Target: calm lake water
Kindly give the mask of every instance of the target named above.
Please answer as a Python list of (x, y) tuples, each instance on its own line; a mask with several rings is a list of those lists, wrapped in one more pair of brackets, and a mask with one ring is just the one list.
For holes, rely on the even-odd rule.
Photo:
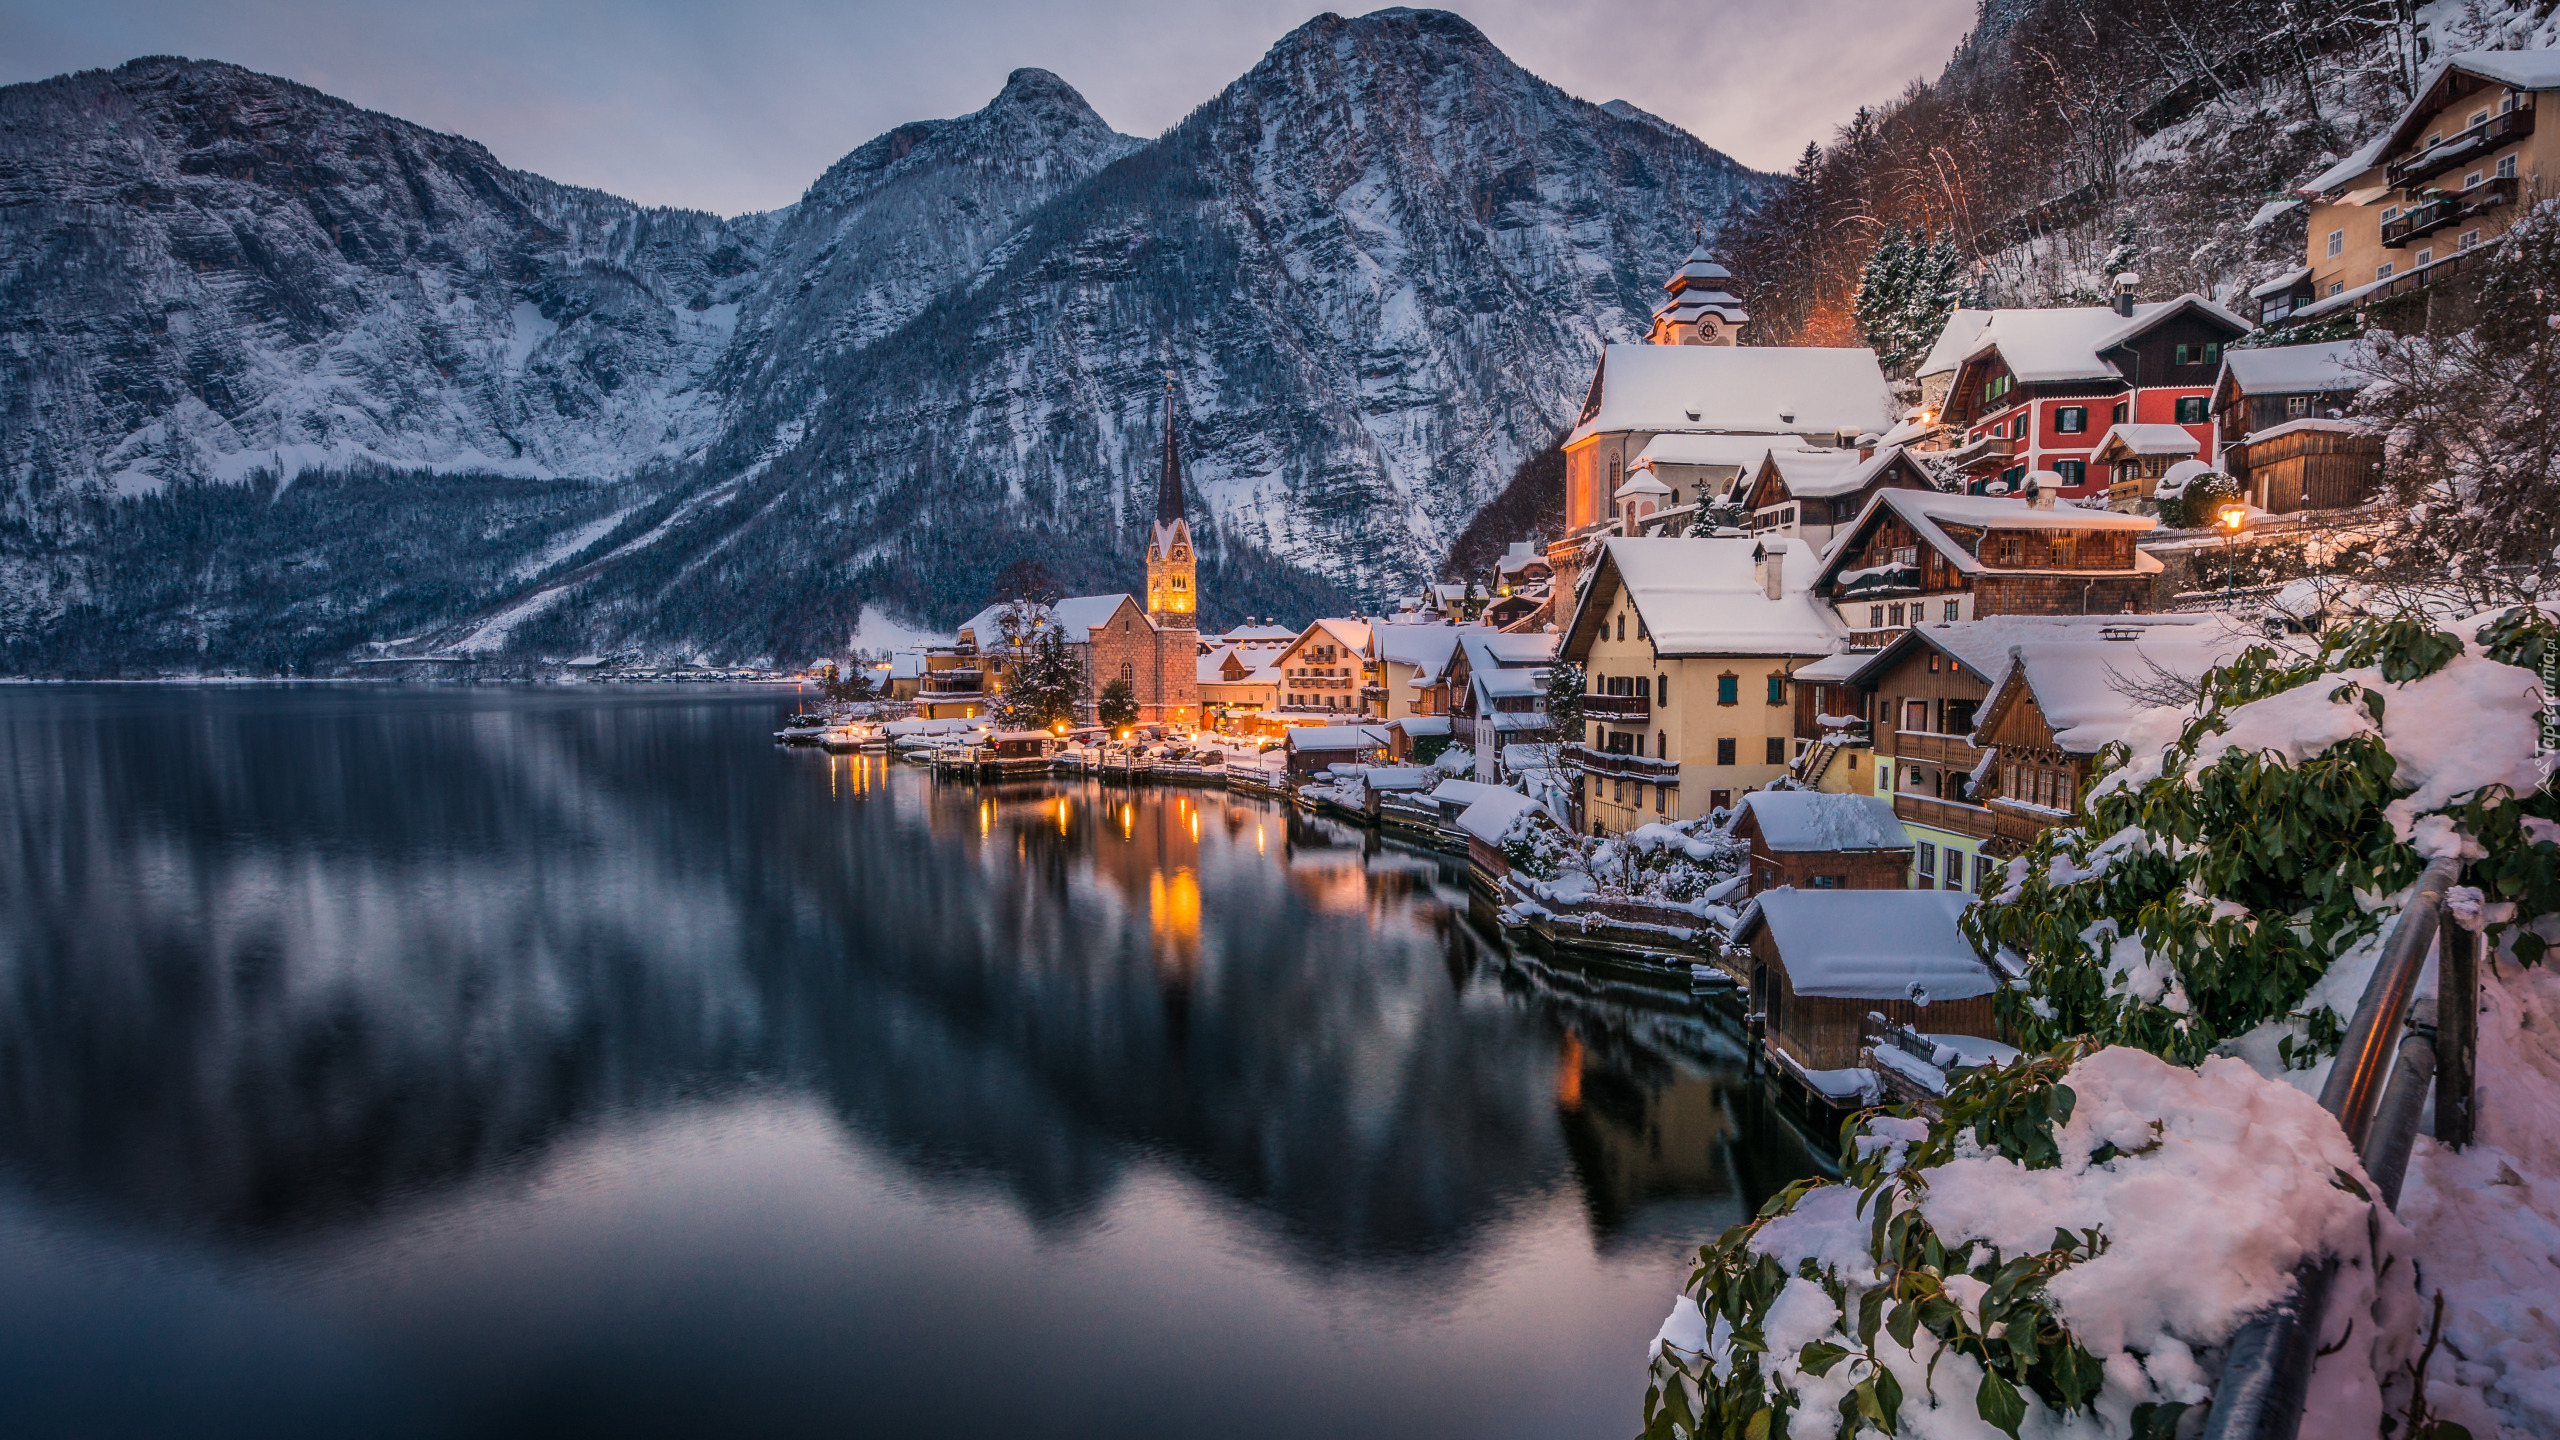
[(1509, 951), (1470, 916), (1462, 864), (1219, 791), (939, 787), (916, 768), (767, 744), (789, 701), (767, 694), (38, 688), (0, 695), (0, 1436), (603, 1436), (1618, 1437), (1637, 1429), (1647, 1342), (1697, 1247), (1810, 1164), (1742, 1076), (1739, 1045), (1691, 999)]

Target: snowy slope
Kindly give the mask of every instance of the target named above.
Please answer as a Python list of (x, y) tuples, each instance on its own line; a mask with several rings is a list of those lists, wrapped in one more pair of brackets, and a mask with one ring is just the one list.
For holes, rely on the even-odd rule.
[[(1517, 464), (1559, 430), (1601, 343), (1640, 335), (1663, 273), (1768, 182), (1650, 115), (1576, 101), (1516, 66), (1464, 20), (1431, 11), (1308, 23), (1182, 124), (1151, 143), (1116, 134), (1057, 76), (1023, 69), (978, 113), (901, 126), (851, 152), (786, 211), (734, 220), (645, 208), (505, 169), (482, 148), (224, 64), (160, 59), (0, 91), (0, 505), (26, 528), (0, 536), (1, 667), (58, 668), (69, 627), (119, 626), (115, 653), (190, 663), (253, 647), (319, 663), (352, 635), (781, 659), (840, 642), (866, 605), (944, 625), (975, 608), (1008, 560), (1035, 553), (1075, 589), (1130, 585), (1170, 369), (1217, 614), (1302, 609), (1412, 584)], [(193, 483), (374, 462), (405, 470), (381, 523), (417, 528), (400, 577), (368, 581), (314, 493), (263, 521)], [(486, 502), (468, 563), (436, 568), (437, 474), (578, 482), (551, 507), (512, 493)], [(219, 531), (200, 557), (207, 584), (145, 586), (133, 577), (156, 534)], [(487, 626), (536, 589), (567, 585), (528, 625)], [(321, 573), (332, 583), (287, 603), (268, 580)], [(399, 590), (398, 629), (366, 623)]]

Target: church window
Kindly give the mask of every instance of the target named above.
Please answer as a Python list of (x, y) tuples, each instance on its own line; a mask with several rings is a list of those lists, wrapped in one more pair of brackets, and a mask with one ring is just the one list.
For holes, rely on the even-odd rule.
[(1134, 668), (1132, 663), (1123, 663), (1120, 668), (1120, 678), (1127, 681), (1134, 681)]

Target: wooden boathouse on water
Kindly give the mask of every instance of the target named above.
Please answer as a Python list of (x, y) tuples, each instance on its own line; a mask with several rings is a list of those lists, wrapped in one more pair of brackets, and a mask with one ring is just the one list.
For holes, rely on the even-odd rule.
[(1992, 999), (1997, 979), (1956, 924), (1972, 897), (1957, 892), (1906, 890), (1838, 890), (1818, 894), (1789, 887), (1757, 895), (1735, 929), (1735, 945), (1748, 951), (1750, 1010), (1762, 1017), (1768, 1055), (1828, 1097), (1819, 1076), (1860, 1066), (1871, 1013), (1923, 1033), (2000, 1039)]

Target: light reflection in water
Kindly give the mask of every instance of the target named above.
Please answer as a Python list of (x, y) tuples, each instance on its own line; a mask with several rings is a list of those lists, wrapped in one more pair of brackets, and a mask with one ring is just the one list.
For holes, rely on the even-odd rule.
[(1021, 1364), (1045, 1434), (1542, 1434), (1632, 1430), (1641, 1351), (1689, 1250), (1802, 1169), (1786, 1135), (1767, 1126), (1694, 1000), (1506, 951), (1476, 928), (1459, 863), (1241, 796), (1064, 785), (947, 786), (886, 757), (772, 749), (773, 701), (582, 694), (57, 691), (0, 697), (0, 1343), (0, 1432), (218, 1433), (224, 1415), (259, 1433), (492, 1433), (538, 1410), (551, 1433), (1018, 1433), (1023, 1399), (979, 1380), (991, 1342)]

